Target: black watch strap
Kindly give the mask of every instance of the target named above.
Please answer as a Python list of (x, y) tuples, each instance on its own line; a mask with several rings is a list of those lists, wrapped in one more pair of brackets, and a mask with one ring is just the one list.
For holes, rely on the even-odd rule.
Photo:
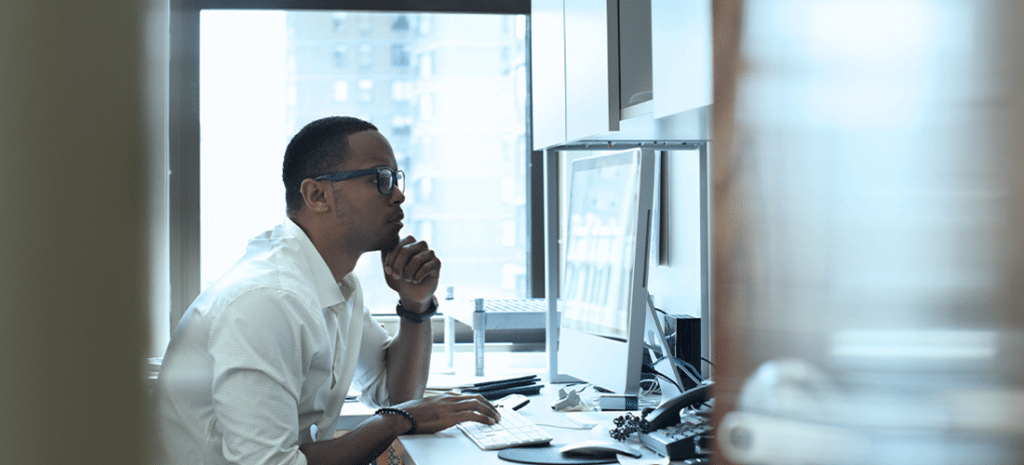
[(430, 319), (433, 315), (437, 313), (438, 307), (438, 301), (436, 297), (432, 295), (428, 309), (422, 313), (414, 313), (406, 310), (402, 305), (400, 300), (396, 307), (396, 311), (399, 317), (415, 323), (421, 323)]

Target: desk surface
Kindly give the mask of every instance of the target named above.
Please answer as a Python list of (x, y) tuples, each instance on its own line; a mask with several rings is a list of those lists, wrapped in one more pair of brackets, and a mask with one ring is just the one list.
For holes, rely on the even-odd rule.
[[(407, 452), (402, 461), (407, 465), (451, 465), (454, 457), (460, 463), (475, 465), (507, 465), (515, 463), (499, 459), (497, 451), (482, 451), (456, 427), (433, 434), (410, 435), (398, 438)], [(559, 385), (544, 385), (539, 395), (529, 397), (531, 402), (518, 411), (525, 417), (536, 423), (553, 436), (552, 447), (560, 447), (571, 443), (594, 439), (609, 439), (608, 430), (612, 425), (612, 420), (624, 412), (596, 412), (590, 416), (603, 421), (594, 428), (587, 430), (558, 428), (550, 425), (577, 426), (567, 419), (566, 413), (552, 411), (550, 405), (558, 396)], [(540, 374), (542, 378), (546, 378), (543, 353), (532, 357), (521, 354), (496, 354), (494, 366), (504, 366), (509, 368), (508, 377), (524, 374)], [(343, 424), (356, 424), (373, 412), (364, 411), (359, 404), (348, 404), (343, 410), (339, 429), (344, 429)], [(642, 463), (666, 463), (655, 453), (643, 447), (635, 436), (628, 441), (644, 453), (643, 459), (650, 459)], [(455, 367), (458, 373), (471, 373), (467, 359)], [(440, 377), (442, 385), (446, 380), (444, 375), (431, 374), (431, 384)], [(541, 364), (533, 368), (531, 362)], [(494, 375), (486, 378), (502, 377)], [(515, 359), (503, 359), (510, 356)]]
[[(497, 451), (484, 451), (480, 449), (458, 429), (454, 427), (435, 434), (402, 436), (399, 439), (408, 454), (403, 459), (407, 465), (450, 465), (454, 457), (458, 457), (458, 462), (476, 465), (508, 465), (514, 463), (499, 459)], [(558, 386), (545, 385), (538, 396), (530, 396), (531, 402), (518, 411), (555, 437), (550, 447), (561, 447), (568, 444), (595, 439), (610, 439), (608, 431), (612, 426), (613, 419), (624, 412), (597, 412), (586, 414), (588, 418), (598, 422), (598, 426), (588, 430), (559, 428), (555, 426), (577, 427), (574, 423), (566, 419), (568, 414), (553, 411), (550, 406), (552, 401), (557, 398)], [(643, 459), (650, 459), (646, 463), (668, 463), (655, 453), (643, 447), (634, 435), (628, 442), (644, 453)]]

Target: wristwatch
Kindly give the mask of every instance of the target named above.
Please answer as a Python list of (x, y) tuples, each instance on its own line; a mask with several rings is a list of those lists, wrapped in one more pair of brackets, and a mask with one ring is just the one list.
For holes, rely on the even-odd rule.
[(437, 311), (439, 303), (436, 297), (432, 295), (428, 309), (422, 313), (414, 313), (407, 310), (403, 307), (400, 300), (396, 306), (396, 311), (399, 317), (415, 323), (421, 323), (430, 319)]

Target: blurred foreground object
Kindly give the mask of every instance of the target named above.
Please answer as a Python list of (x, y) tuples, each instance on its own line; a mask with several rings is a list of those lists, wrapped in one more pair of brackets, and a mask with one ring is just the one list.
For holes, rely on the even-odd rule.
[(799, 464), (1024, 464), (1024, 321), (1024, 4), (1014, 1), (725, 0), (715, 2), (715, 128), (712, 152), (714, 227), (714, 343), (719, 449), (715, 463)]

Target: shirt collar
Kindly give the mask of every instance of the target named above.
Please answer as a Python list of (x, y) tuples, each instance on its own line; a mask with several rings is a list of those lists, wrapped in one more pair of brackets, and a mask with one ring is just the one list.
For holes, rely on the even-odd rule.
[(336, 282), (330, 269), (305, 232), (294, 221), (286, 217), (282, 226), (283, 232), (288, 236), (295, 238), (299, 245), (298, 249), (304, 261), (308, 267), (308, 274), (315, 287), (318, 298), (324, 307), (333, 307), (351, 299), (353, 293), (359, 289), (359, 283), (354, 273), (347, 274), (340, 282)]

